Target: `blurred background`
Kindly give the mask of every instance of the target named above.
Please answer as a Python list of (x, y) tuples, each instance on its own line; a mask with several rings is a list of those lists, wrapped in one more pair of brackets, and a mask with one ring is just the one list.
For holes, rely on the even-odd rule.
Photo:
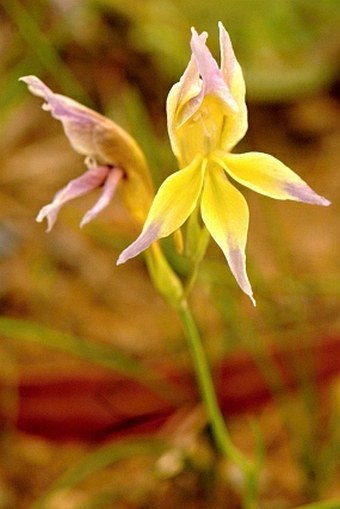
[[(53, 509), (171, 507), (238, 508), (242, 483), (236, 471), (216, 458), (196, 404), (189, 362), (179, 320), (151, 287), (142, 257), (116, 268), (115, 259), (137, 233), (123, 205), (116, 198), (98, 219), (80, 231), (79, 220), (95, 200), (94, 194), (70, 203), (62, 211), (55, 228), (47, 235), (35, 218), (40, 208), (51, 201), (57, 190), (84, 171), (83, 158), (72, 151), (59, 123), (41, 109), (41, 101), (29, 93), (18, 77), (35, 73), (55, 91), (74, 98), (115, 120), (135, 137), (147, 156), (156, 188), (177, 167), (166, 135), (165, 100), (170, 87), (180, 77), (190, 57), (190, 26), (209, 33), (208, 45), (218, 58), (218, 20), (228, 29), (246, 78), (250, 128), (236, 151), (258, 150), (273, 154), (293, 169), (319, 193), (332, 201), (330, 208), (270, 200), (244, 189), (251, 213), (248, 253), (249, 272), (258, 305), (254, 310), (236, 285), (219, 250), (211, 243), (191, 299), (216, 376), (222, 405), (236, 443), (247, 452), (254, 447), (248, 419), (257, 421), (266, 450), (261, 491), (261, 508), (288, 509), (311, 500), (340, 496), (339, 477), (340, 438), (337, 423), (340, 406), (339, 234), (340, 56), (340, 4), (338, 0), (143, 0), (4, 0), (0, 7), (0, 149), (2, 156), (0, 175), (0, 360), (1, 456), (0, 465), (0, 509), (29, 508), (69, 466), (86, 460), (106, 438), (118, 439), (111, 424), (120, 422), (120, 436), (129, 435), (132, 417), (154, 434), (165, 432), (179, 445), (177, 428), (188, 441), (180, 444), (181, 459), (155, 474), (153, 453), (134, 455), (105, 470), (85, 481), (79, 476), (66, 493), (56, 488), (48, 505), (34, 505)], [(136, 366), (163, 366), (180, 379), (178, 400), (171, 408), (148, 394), (148, 408), (140, 408), (139, 391), (125, 383)], [(124, 355), (127, 367), (114, 372), (93, 366), (97, 346), (103, 358), (109, 351)], [(168, 258), (180, 275), (187, 270), (169, 242), (164, 243)], [(150, 413), (164, 409), (162, 427), (150, 421)], [(51, 348), (58, 340), (59, 330), (61, 348)]]

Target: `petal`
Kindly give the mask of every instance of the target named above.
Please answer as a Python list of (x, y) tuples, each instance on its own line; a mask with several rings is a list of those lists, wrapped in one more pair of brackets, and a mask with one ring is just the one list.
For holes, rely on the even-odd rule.
[(118, 168), (112, 168), (109, 172), (104, 184), (102, 193), (100, 197), (96, 203), (84, 216), (81, 222), (80, 227), (82, 227), (96, 217), (103, 209), (107, 207), (116, 191), (118, 183), (122, 178), (124, 174), (122, 170)]
[(221, 70), (225, 81), (228, 85), (232, 95), (237, 105), (237, 111), (233, 114), (226, 116), (225, 123), (221, 138), (221, 148), (229, 152), (244, 136), (248, 128), (247, 113), (247, 108), (245, 100), (245, 95), (246, 89), (242, 70), (235, 56), (230, 37), (220, 21), (219, 24), (219, 32), (221, 59)]
[[(187, 107), (181, 119), (180, 114), (181, 107), (187, 102), (187, 105), (193, 97), (199, 95), (200, 88), (197, 84), (198, 78), (198, 72), (195, 62), (191, 59), (187, 68), (179, 82), (172, 86), (168, 95), (166, 102), (167, 125), (171, 148), (178, 160), (181, 156), (181, 151), (177, 132), (184, 121), (194, 113), (196, 106), (192, 103), (191, 108)], [(188, 89), (182, 93), (182, 87), (186, 87)], [(187, 78), (190, 83), (184, 83)]]
[(207, 95), (211, 95), (219, 97), (222, 103), (226, 108), (227, 111), (237, 111), (237, 106), (227, 83), (224, 79), (223, 75), (211, 53), (207, 47), (204, 40), (197, 33), (194, 28), (192, 28), (191, 49), (197, 64), (198, 69), (201, 76), (203, 85), (201, 93), (203, 97)]
[(118, 265), (137, 255), (145, 249), (156, 240), (162, 238), (171, 234), (182, 226), (195, 207), (201, 192), (205, 170), (206, 163), (198, 156), (189, 166), (173, 174), (165, 180), (157, 192), (140, 236), (126, 249), (122, 252), (118, 259), (117, 264)]
[(67, 97), (54, 93), (40, 80), (34, 76), (27, 76), (19, 79), (25, 82), (32, 93), (45, 99), (44, 109), (51, 111), (52, 116), (61, 121), (66, 135), (72, 146), (78, 153), (95, 158), (101, 164), (121, 168), (126, 175), (125, 184), (122, 188), (123, 199), (127, 207), (133, 216), (139, 223), (143, 224), (153, 197), (153, 188), (147, 163), (143, 153), (135, 140), (123, 129), (114, 122), (94, 111)]
[[(167, 123), (168, 131), (172, 149), (178, 159), (180, 156), (180, 150), (178, 146), (176, 131), (197, 110), (202, 100), (200, 93), (202, 85), (199, 75), (198, 68), (195, 60), (192, 56), (188, 65), (178, 83), (174, 84), (170, 90), (166, 101)], [(201, 34), (200, 37), (204, 37), (204, 41), (208, 34)], [(199, 99), (194, 100), (199, 96)]]
[(245, 199), (235, 187), (231, 185), (223, 171), (218, 167), (214, 166), (207, 171), (204, 187), (202, 195), (201, 208), (202, 219), (213, 238), (222, 250), (226, 258), (230, 268), (240, 287), (250, 298), (255, 306), (252, 289), (246, 273), (246, 259), (245, 250), (247, 237), (249, 217), (248, 207)]
[(101, 166), (102, 167), (94, 167), (85, 172), (83, 175), (69, 182), (67, 186), (58, 192), (51, 203), (43, 207), (38, 214), (37, 219), (36, 217), (37, 222), (42, 222), (46, 217), (48, 225), (47, 230), (49, 232), (55, 223), (60, 209), (65, 203), (75, 198), (85, 194), (91, 190), (96, 188), (102, 184), (107, 176), (110, 168)]
[(325, 198), (315, 193), (298, 175), (276, 158), (267, 154), (256, 152), (251, 152), (244, 154), (226, 154), (219, 151), (211, 157), (217, 162), (238, 182), (259, 193), (275, 199), (286, 200), (293, 200), (313, 204), (327, 206), (331, 203)]
[(19, 79), (28, 85), (30, 92), (39, 97), (43, 98), (47, 102), (43, 105), (43, 109), (51, 112), (52, 116), (62, 122), (65, 132), (73, 148), (80, 154), (94, 156), (98, 155), (98, 148), (93, 137), (93, 130), (95, 126), (101, 123), (104, 125), (110, 121), (98, 113), (67, 97), (59, 94), (56, 94), (45, 85), (41, 80), (34, 76), (26, 76)]

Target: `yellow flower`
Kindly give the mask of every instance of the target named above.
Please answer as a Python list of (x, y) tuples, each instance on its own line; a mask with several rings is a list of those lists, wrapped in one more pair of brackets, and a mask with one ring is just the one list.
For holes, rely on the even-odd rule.
[(45, 100), (43, 108), (51, 112), (52, 116), (61, 121), (66, 135), (75, 151), (86, 156), (85, 161), (87, 171), (79, 177), (69, 182), (66, 187), (59, 191), (55, 196), (52, 202), (41, 209), (36, 219), (39, 223), (46, 218), (48, 226), (47, 231), (51, 230), (57, 218), (60, 208), (69, 201), (99, 187), (103, 188), (101, 196), (92, 208), (86, 213), (81, 222), (81, 226), (85, 225), (100, 213), (110, 202), (117, 189), (122, 193), (125, 204), (136, 221), (140, 224), (144, 222), (151, 204), (153, 196), (153, 190), (148, 168), (144, 155), (134, 139), (125, 131), (111, 120), (67, 97), (53, 92), (40, 80), (34, 76), (26, 76), (19, 79), (27, 84), (30, 91)]
[(327, 206), (330, 202), (317, 194), (297, 175), (280, 161), (269, 155), (257, 152), (242, 154), (231, 154), (231, 150), (245, 134), (247, 129), (247, 109), (245, 101), (245, 85), (241, 68), (234, 54), (228, 34), (219, 22), (221, 64), (219, 68), (206, 45), (207, 33), (199, 35), (193, 28), (191, 42), (192, 56), (183, 76), (170, 90), (167, 101), (167, 111), (168, 129), (171, 145), (181, 170), (166, 179), (157, 192), (140, 235), (120, 256), (117, 263), (123, 263), (147, 248), (155, 241), (171, 234), (181, 227), (198, 205), (204, 223), (213, 238), (223, 251), (232, 272), (242, 290), (254, 301), (251, 286), (247, 276), (245, 251), (249, 218), (248, 206), (243, 196), (232, 184), (229, 177), (255, 191), (275, 199), (287, 199)]

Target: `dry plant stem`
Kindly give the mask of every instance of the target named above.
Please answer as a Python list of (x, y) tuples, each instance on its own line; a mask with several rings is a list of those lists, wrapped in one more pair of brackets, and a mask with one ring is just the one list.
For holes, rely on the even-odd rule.
[(256, 509), (257, 505), (255, 501), (257, 489), (257, 470), (254, 464), (247, 459), (233, 444), (218, 402), (210, 370), (197, 327), (193, 316), (189, 308), (187, 300), (183, 300), (179, 306), (178, 311), (185, 333), (195, 369), (200, 391), (207, 413), (213, 436), (216, 444), (220, 451), (240, 469), (244, 475), (245, 487), (243, 497), (243, 505), (244, 509)]

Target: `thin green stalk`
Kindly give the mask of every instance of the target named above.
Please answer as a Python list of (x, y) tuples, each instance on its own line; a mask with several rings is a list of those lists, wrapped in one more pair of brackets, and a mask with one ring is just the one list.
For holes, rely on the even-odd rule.
[(206, 408), (214, 437), (219, 448), (225, 455), (229, 457), (243, 470), (248, 468), (247, 461), (240, 452), (236, 449), (232, 443), (222, 414), (218, 403), (208, 363), (196, 325), (195, 321), (189, 309), (187, 301), (183, 300), (179, 313), (186, 336), (191, 355), (194, 363), (197, 379), (202, 397)]
[(236, 465), (238, 466), (243, 473), (245, 478), (245, 487), (243, 499), (245, 509), (256, 509), (257, 505), (256, 502), (258, 463), (249, 461), (233, 444), (223, 416), (218, 402), (215, 389), (207, 359), (194, 318), (189, 308), (187, 300), (183, 300), (178, 309), (178, 313), (182, 323), (195, 369), (201, 396), (207, 412), (213, 436), (216, 444), (220, 451)]
[(196, 260), (193, 265), (193, 267), (186, 282), (184, 289), (184, 294), (186, 297), (190, 294), (195, 283), (197, 278), (201, 262), (201, 260)]
[[(197, 326), (188, 304), (187, 295), (188, 287), (184, 289), (182, 283), (169, 265), (158, 243), (154, 243), (151, 249), (146, 252), (146, 260), (150, 276), (158, 290), (178, 314), (182, 323), (194, 367), (201, 396), (212, 432), (215, 444), (222, 454), (236, 465), (243, 474), (245, 485), (243, 496), (243, 509), (257, 509), (257, 498), (258, 474), (262, 456), (262, 447), (257, 433), (255, 441), (257, 448), (255, 458), (252, 462), (233, 444), (217, 399), (216, 393), (210, 369)], [(208, 236), (201, 233), (197, 236), (199, 247), (195, 261), (199, 262), (207, 244)], [(189, 289), (193, 285), (197, 275), (199, 263), (194, 265), (191, 275)]]

